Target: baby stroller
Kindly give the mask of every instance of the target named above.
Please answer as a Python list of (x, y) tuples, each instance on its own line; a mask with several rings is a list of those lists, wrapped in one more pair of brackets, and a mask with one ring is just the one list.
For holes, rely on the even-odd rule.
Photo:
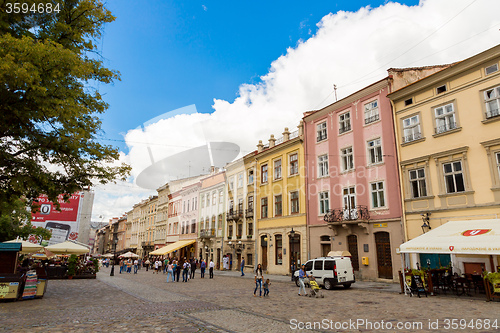
[(324, 298), (324, 296), (321, 290), (321, 289), (313, 277), (309, 282), (310, 290), (309, 294), (307, 294), (311, 297), (322, 298)]

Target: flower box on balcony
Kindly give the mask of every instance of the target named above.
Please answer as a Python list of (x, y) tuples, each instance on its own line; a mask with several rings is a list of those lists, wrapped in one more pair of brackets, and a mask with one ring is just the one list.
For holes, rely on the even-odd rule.
[(252, 235), (247, 235), (247, 238), (250, 239), (252, 238)]

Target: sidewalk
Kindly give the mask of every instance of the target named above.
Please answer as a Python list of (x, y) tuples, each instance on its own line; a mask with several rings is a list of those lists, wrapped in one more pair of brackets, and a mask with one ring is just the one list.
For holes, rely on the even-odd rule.
[[(400, 293), (401, 289), (399, 283), (391, 283), (371, 281), (356, 281), (351, 288), (354, 289), (366, 289), (374, 291), (390, 292), (395, 293)], [(254, 279), (254, 275), (253, 272), (245, 272), (245, 276), (241, 277), (241, 271), (231, 271), (227, 270), (223, 271), (217, 271), (217, 270), (213, 272), (215, 275), (233, 277), (239, 277), (243, 279)], [(271, 281), (288, 282), (294, 284), (291, 280), (291, 276), (276, 275), (268, 274), (264, 274), (265, 279), (269, 278)]]

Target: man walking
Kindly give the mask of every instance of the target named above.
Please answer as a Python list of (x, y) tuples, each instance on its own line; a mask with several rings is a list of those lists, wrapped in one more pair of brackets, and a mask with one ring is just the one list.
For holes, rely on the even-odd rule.
[(135, 259), (134, 262), (134, 274), (138, 274), (137, 273), (139, 267), (139, 263), (138, 259)]
[(201, 274), (201, 278), (204, 278), (205, 271), (206, 267), (206, 263), (204, 259), (202, 259), (200, 264)]
[(183, 282), (187, 282), (188, 278), (189, 263), (188, 262), (186, 259), (187, 258), (184, 258), (183, 271), (182, 275), (183, 281)]
[(241, 265), (241, 276), (242, 276), (246, 275), (244, 273), (245, 260), (246, 259), (242, 258)]
[(212, 279), (213, 277), (213, 270), (215, 266), (214, 262), (212, 261), (214, 260), (210, 260), (209, 267), (209, 278)]

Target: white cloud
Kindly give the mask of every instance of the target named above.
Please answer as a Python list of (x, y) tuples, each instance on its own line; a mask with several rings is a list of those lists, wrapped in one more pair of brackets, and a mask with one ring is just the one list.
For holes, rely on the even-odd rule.
[[(334, 102), (333, 85), (337, 85), (339, 99), (386, 76), (389, 67), (410, 67), (449, 63), (469, 57), (499, 43), (500, 1), (494, 0), (473, 1), (469, 0), (422, 0), (419, 5), (410, 7), (391, 2), (377, 8), (364, 7), (355, 12), (342, 11), (324, 16), (318, 24), (317, 33), (305, 41), (300, 41), (295, 48), (289, 48), (285, 54), (274, 61), (268, 73), (261, 77), (261, 84), (241, 84), (238, 97), (233, 101), (214, 99), (212, 114), (179, 115), (169, 119), (161, 120), (141, 130), (132, 130), (127, 133), (126, 140), (130, 148), (129, 156), (135, 177), (152, 162), (145, 142), (149, 142), (151, 153), (155, 161), (171, 154), (204, 144), (208, 141), (227, 141), (237, 143), (245, 153), (254, 150), (259, 139), (266, 142), (271, 133), (279, 138), (285, 127), (295, 130), (304, 112), (323, 107)], [(114, 215), (118, 215), (131, 207), (135, 196), (127, 196)], [(105, 204), (109, 211), (113, 211), (113, 204)], [(94, 213), (99, 209), (95, 206)]]

